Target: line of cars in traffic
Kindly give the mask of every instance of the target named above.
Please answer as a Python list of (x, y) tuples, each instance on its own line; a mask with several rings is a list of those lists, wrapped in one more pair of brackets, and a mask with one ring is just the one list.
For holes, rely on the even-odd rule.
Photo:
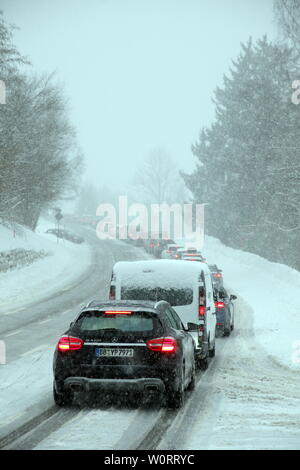
[[(134, 395), (138, 401), (160, 396), (171, 409), (183, 406), (185, 389), (193, 390), (195, 383), (196, 369), (207, 369), (209, 358), (215, 355), (216, 339), (218, 335), (228, 336), (234, 327), (234, 301), (236, 297), (228, 294), (224, 287), (222, 272), (216, 265), (209, 266), (200, 252), (192, 247), (186, 248), (176, 244), (171, 240), (160, 240), (160, 245), (153, 246), (150, 240), (144, 248), (155, 256), (161, 259), (149, 259), (141, 261), (126, 261), (118, 262), (113, 266), (108, 300), (93, 300), (84, 307), (59, 340), (54, 354), (53, 367), (54, 378), (53, 393), (55, 403), (60, 406), (71, 404), (75, 395), (91, 392), (122, 395), (129, 393)], [(141, 243), (135, 245), (142, 247)]]
[[(224, 286), (222, 270), (215, 264), (209, 266), (211, 274), (213, 286), (213, 293), (216, 309), (216, 328), (217, 336), (230, 336), (231, 332), (234, 328), (234, 300), (236, 300), (236, 296), (228, 293)], [(202, 253), (194, 247), (185, 247), (174, 242), (174, 240), (165, 238), (167, 239), (146, 239), (128, 240), (139, 248), (144, 248), (146, 252), (153, 254), (156, 258), (191, 261), (196, 261), (206, 263), (206, 260)]]

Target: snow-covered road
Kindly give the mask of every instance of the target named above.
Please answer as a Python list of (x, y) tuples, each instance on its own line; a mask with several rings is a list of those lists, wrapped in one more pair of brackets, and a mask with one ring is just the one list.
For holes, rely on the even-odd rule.
[[(166, 450), (225, 449), (300, 449), (300, 393), (298, 372), (277, 363), (256, 340), (253, 328), (253, 310), (241, 299), (237, 303), (236, 328), (230, 338), (220, 338), (217, 342), (217, 355), (210, 363), (209, 369), (205, 373), (199, 372), (195, 391), (187, 395), (184, 408), (170, 417), (170, 426), (162, 435), (158, 448)], [(137, 448), (150, 428), (166, 417), (165, 411), (154, 406), (147, 410), (140, 408), (130, 410), (113, 403), (108, 409), (98, 404), (98, 409), (85, 408), (69, 421), (37, 445), (36, 449), (130, 449)]]
[(52, 360), (54, 348), (60, 335), (65, 331), (80, 309), (81, 305), (86, 303), (93, 298), (107, 298), (112, 266), (118, 260), (142, 259), (145, 255), (142, 250), (133, 248), (123, 243), (101, 242), (97, 239), (94, 231), (86, 229), (77, 228), (78, 232), (83, 233), (92, 250), (92, 262), (88, 270), (78, 277), (66, 290), (65, 286), (53, 297), (43, 300), (35, 304), (24, 305), (21, 311), (13, 312), (9, 315), (0, 315), (0, 339), (6, 343), (6, 364), (0, 366), (0, 438), (20, 426), (39, 413), (53, 405), (52, 390)]
[[(215, 242), (210, 242), (225, 269), (225, 275), (238, 295), (236, 303), (235, 329), (230, 338), (217, 339), (216, 357), (211, 360), (207, 371), (198, 373), (196, 390), (188, 393), (185, 405), (179, 412), (166, 410), (155, 404), (146, 407), (113, 401), (53, 412), (52, 390), (52, 361), (53, 349), (58, 336), (73, 318), (79, 307), (79, 298), (84, 301), (94, 297), (106, 296), (112, 264), (119, 259), (142, 259), (146, 254), (123, 243), (99, 242), (92, 231), (84, 230), (86, 236), (101, 260), (94, 265), (94, 275), (80, 286), (60, 294), (52, 303), (40, 304), (33, 313), (25, 308), (18, 327), (17, 319), (14, 328), (4, 333), (8, 348), (8, 364), (1, 367), (0, 398), (0, 438), (22, 425), (45, 410), (49, 410), (49, 417), (27, 435), (12, 444), (13, 448), (62, 449), (132, 449), (140, 448), (183, 449), (300, 449), (300, 402), (299, 369), (289, 367), (287, 363), (280, 363), (276, 354), (282, 351), (269, 343), (264, 347), (264, 339), (268, 332), (258, 329), (257, 311), (240, 294), (238, 287), (251, 297), (251, 286), (243, 287), (240, 277), (234, 282), (234, 273), (241, 269), (248, 270), (248, 264), (235, 260), (229, 249), (217, 248)], [(151, 435), (160, 436), (151, 443)], [(74, 308), (68, 308), (72, 299)]]
[(300, 398), (299, 373), (279, 364), (257, 341), (253, 327), (253, 310), (240, 298), (237, 304), (235, 332), (228, 338), (218, 338), (216, 356), (198, 385), (191, 399), (190, 408), (183, 420), (177, 419), (160, 445), (162, 449), (300, 449)]

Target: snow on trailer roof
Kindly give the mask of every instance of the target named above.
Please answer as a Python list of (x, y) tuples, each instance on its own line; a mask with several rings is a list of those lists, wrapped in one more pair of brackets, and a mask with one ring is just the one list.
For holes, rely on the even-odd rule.
[(176, 261), (172, 260), (150, 260), (148, 261), (134, 261), (124, 262), (124, 261), (116, 263), (113, 270), (121, 284), (131, 286), (144, 286), (146, 285), (150, 287), (172, 287), (180, 285), (185, 286), (193, 284), (195, 280), (199, 281), (199, 277), (202, 271), (206, 273), (208, 272), (208, 268), (206, 264), (201, 262), (195, 263), (189, 263), (180, 260)]

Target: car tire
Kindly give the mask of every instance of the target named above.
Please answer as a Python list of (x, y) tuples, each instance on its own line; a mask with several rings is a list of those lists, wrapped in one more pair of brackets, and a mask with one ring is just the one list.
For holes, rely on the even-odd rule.
[(73, 395), (69, 392), (58, 393), (54, 384), (53, 385), (53, 398), (56, 405), (61, 407), (71, 405), (73, 400)]
[(199, 357), (199, 356), (195, 358), (196, 362), (196, 365), (197, 369), (203, 370), (203, 371), (207, 369), (208, 367), (209, 349), (210, 345), (208, 340), (208, 347), (207, 345), (206, 355), (203, 357)]
[(231, 326), (230, 328), (226, 328), (224, 331), (223, 337), (224, 336), (225, 337), (229, 337), (231, 333)]
[(195, 361), (193, 361), (193, 366), (191, 375), (191, 379), (189, 384), (187, 388), (187, 390), (191, 391), (195, 389), (196, 377), (196, 368)]
[(196, 370), (206, 370), (206, 369), (208, 365), (208, 360), (207, 356), (203, 358), (199, 357), (200, 356), (195, 356), (195, 364)]
[(182, 365), (181, 370), (181, 375), (178, 388), (177, 390), (171, 389), (170, 388), (167, 392), (167, 404), (168, 408), (176, 409), (182, 407), (184, 402), (184, 368)]
[(209, 345), (209, 357), (211, 358), (215, 357), (215, 342), (214, 340), (214, 345), (212, 349), (210, 349), (210, 342)]
[(233, 321), (231, 325), (231, 331), (235, 330), (234, 329), (234, 318)]
[(208, 358), (206, 357), (200, 360), (200, 369), (204, 371), (207, 370), (208, 366)]

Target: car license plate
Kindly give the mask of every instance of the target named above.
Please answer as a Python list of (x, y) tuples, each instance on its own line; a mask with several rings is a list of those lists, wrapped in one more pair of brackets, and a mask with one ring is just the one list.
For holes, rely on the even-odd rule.
[(96, 357), (133, 357), (133, 349), (122, 348), (96, 348), (95, 353), (96, 353)]

